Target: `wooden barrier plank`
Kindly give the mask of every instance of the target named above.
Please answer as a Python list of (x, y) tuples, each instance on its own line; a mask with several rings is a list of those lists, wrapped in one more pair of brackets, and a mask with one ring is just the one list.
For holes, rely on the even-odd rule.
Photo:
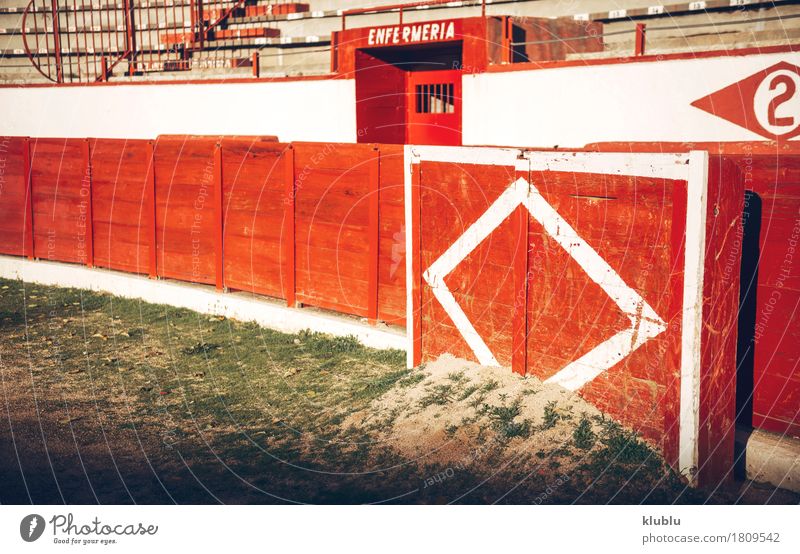
[(93, 261), (95, 266), (143, 274), (148, 273), (148, 248), (149, 234), (147, 222), (153, 218), (148, 216), (148, 207), (147, 175), (149, 160), (146, 140), (92, 139), (90, 143), (91, 165), (93, 252)]
[(212, 285), (216, 283), (214, 184), (214, 148), (218, 138), (203, 136), (159, 136), (155, 149), (156, 215), (158, 266), (159, 276)]
[(296, 215), (297, 193), (295, 162), (295, 150), (293, 146), (288, 146), (283, 154), (285, 190), (283, 200), (284, 211), (283, 228), (281, 239), (284, 256), (283, 266), (283, 288), (287, 306), (292, 307), (296, 306), (297, 286), (296, 247)]
[(378, 318), (379, 280), (380, 234), (380, 150), (375, 146), (374, 160), (370, 162), (370, 169), (369, 212), (369, 240), (368, 293), (367, 306), (369, 323), (375, 324)]
[(223, 209), (223, 174), (222, 151), (221, 143), (217, 142), (214, 147), (213, 158), (214, 165), (213, 170), (214, 183), (213, 181), (214, 219), (215, 257), (215, 283), (216, 289), (221, 291), (225, 289), (224, 276), (224, 253), (223, 228), (224, 224)]
[(4, 137), (0, 142), (0, 253), (11, 255), (21, 255), (32, 257), (30, 203), (30, 192), (28, 140), (26, 137)]
[(295, 143), (295, 199), (297, 300), (301, 303), (335, 310), (363, 317), (369, 317), (370, 279), (370, 255), (370, 168), (375, 156), (373, 146), (366, 144)]
[(285, 160), (281, 158), (285, 145), (255, 137), (249, 141), (222, 139), (222, 154), (224, 269), (225, 287), (281, 298), (285, 298), (283, 287), (283, 259), (282, 242), (285, 189)]
[(145, 185), (146, 191), (146, 201), (145, 205), (146, 215), (144, 221), (147, 229), (148, 245), (148, 275), (150, 279), (158, 279), (158, 266), (157, 262), (158, 254), (156, 211), (156, 191), (155, 168), (155, 146), (154, 141), (147, 141), (146, 155), (147, 157), (147, 169)]
[(86, 264), (86, 236), (84, 227), (81, 223), (81, 216), (85, 217), (86, 206), (80, 204), (86, 200), (80, 195), (85, 169), (82, 139), (62, 139), (38, 138), (32, 143), (31, 166), (33, 222), (34, 238), (34, 254), (38, 259)]
[(392, 325), (405, 326), (406, 306), (405, 273), (406, 265), (405, 258), (406, 252), (404, 194), (404, 154), (403, 147), (399, 145), (380, 145), (380, 174), (379, 217), (380, 237), (378, 271), (378, 319)]
[(412, 346), (413, 351), (412, 362), (415, 367), (421, 364), (423, 359), (423, 329), (424, 322), (422, 308), (422, 271), (421, 267), (422, 261), (422, 215), (421, 211), (422, 199), (421, 164), (415, 164), (412, 169), (411, 202), (411, 251), (405, 255), (413, 256), (412, 275), (406, 277), (411, 281), (412, 293), (412, 308), (413, 320), (412, 331), (413, 335)]
[(84, 258), (84, 262), (87, 267), (93, 267), (94, 263), (93, 252), (94, 254), (93, 239), (94, 235), (93, 226), (92, 174), (91, 152), (89, 139), (84, 139), (82, 145), (82, 151), (84, 166), (83, 176), (81, 180), (81, 220), (83, 224), (85, 236)]
[(34, 241), (32, 195), (31, 161), (30, 138), (25, 136), (22, 154), (23, 152), (23, 170), (25, 193), (25, 231), (24, 229), (25, 237), (24, 242), (25, 246), (24, 253), (28, 259), (34, 259)]
[(719, 156), (709, 156), (706, 247), (703, 297), (714, 301), (704, 302), (701, 335), (701, 372), (699, 385), (698, 482), (704, 485), (712, 485), (733, 478), (736, 407), (737, 328), (739, 300), (739, 284), (738, 273), (741, 261), (741, 227), (744, 198), (744, 182), (741, 173), (734, 163)]
[(529, 272), (528, 268), (529, 254), (529, 214), (526, 208), (518, 206), (513, 214), (516, 231), (517, 246), (513, 259), (513, 284), (514, 296), (512, 318), (512, 370), (522, 375), (527, 374), (527, 347), (528, 325), (527, 321), (528, 289)]

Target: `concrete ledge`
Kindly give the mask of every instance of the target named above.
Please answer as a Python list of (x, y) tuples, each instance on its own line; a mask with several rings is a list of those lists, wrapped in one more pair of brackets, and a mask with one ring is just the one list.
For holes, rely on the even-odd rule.
[(116, 296), (193, 310), (201, 313), (226, 317), (237, 320), (254, 322), (265, 327), (279, 331), (293, 333), (306, 329), (338, 336), (354, 335), (365, 346), (382, 349), (397, 349), (405, 351), (407, 343), (404, 332), (391, 329), (371, 326), (356, 318), (322, 311), (312, 308), (289, 308), (277, 301), (243, 292), (221, 293), (209, 286), (174, 281), (152, 280), (146, 277), (109, 270), (49, 261), (33, 261), (16, 257), (0, 256), (0, 277), (44, 285), (68, 287), (108, 293)]
[(759, 430), (748, 431), (742, 430), (737, 430), (735, 439), (744, 452), (745, 458), (744, 470), (747, 478), (757, 482), (768, 483), (775, 486), (795, 492), (800, 494), (800, 440)]

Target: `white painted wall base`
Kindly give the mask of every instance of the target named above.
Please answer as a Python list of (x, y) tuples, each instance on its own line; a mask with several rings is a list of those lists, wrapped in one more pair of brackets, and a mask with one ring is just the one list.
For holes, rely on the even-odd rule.
[(107, 293), (126, 298), (138, 299), (151, 303), (190, 309), (205, 314), (222, 316), (241, 321), (250, 321), (274, 330), (290, 333), (295, 333), (305, 329), (337, 336), (355, 336), (363, 345), (375, 348), (405, 350), (407, 344), (404, 332), (370, 326), (355, 318), (324, 312), (311, 308), (301, 309), (289, 308), (276, 301), (242, 292), (230, 293), (220, 293), (210, 286), (162, 280), (152, 280), (146, 277), (122, 273), (114, 271), (48, 261), (33, 261), (16, 257), (0, 256), (0, 277), (51, 286), (69, 287)]

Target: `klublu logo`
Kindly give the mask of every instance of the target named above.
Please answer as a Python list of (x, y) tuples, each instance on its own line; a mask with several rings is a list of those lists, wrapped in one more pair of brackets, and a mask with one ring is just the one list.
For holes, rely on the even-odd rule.
[(22, 539), (27, 542), (33, 542), (40, 538), (45, 529), (45, 519), (40, 515), (34, 513), (23, 518), (20, 524), (20, 534)]

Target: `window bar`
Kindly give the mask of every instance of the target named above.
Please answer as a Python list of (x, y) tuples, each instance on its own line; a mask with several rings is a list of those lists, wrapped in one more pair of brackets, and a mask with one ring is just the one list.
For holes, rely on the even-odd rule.
[(48, 70), (48, 77), (52, 78), (52, 68), (54, 64), (51, 61), (50, 34), (47, 29), (47, 15), (45, 1), (47, 0), (42, 0), (42, 11), (43, 27), (43, 31), (45, 38), (45, 44), (47, 52), (46, 57), (47, 64)]
[(102, 14), (105, 14), (106, 18), (106, 28), (105, 33), (107, 33), (107, 45), (108, 57), (112, 60), (112, 64), (116, 57), (114, 54), (115, 45), (114, 47), (114, 37), (112, 33), (111, 17), (109, 9), (103, 9), (102, 5), (98, 5), (100, 12), (101, 16), (101, 30), (103, 25), (102, 20)]
[[(34, 29), (35, 49), (37, 58), (37, 64), (41, 59), (39, 52), (39, 33), (38, 28), (37, 11), (38, 9), (34, 1), (33, 6), (33, 14), (32, 12), (33, 19)], [(49, 62), (48, 64), (48, 76), (49, 74)], [(47, 60), (49, 60), (49, 51)], [(41, 63), (39, 63), (39, 67), (41, 68)]]
[(75, 72), (73, 68), (74, 60), (72, 44), (72, 33), (70, 33), (70, 12), (68, 4), (65, 4), (62, 11), (64, 20), (64, 27), (66, 28), (66, 32), (62, 34), (62, 40), (66, 38), (66, 49), (68, 64), (69, 82), (74, 81)]
[[(94, 73), (96, 76), (99, 75), (98, 66), (98, 54), (97, 50), (95, 30), (94, 25), (94, 11), (93, 6), (91, 3), (92, 0), (89, 0), (88, 10), (89, 12), (89, 24), (91, 32), (92, 45), (92, 49), (94, 53)], [(107, 77), (104, 75), (103, 80)], [(100, 54), (102, 57), (102, 52)], [(85, 1), (84, 4), (85, 7)]]
[[(85, 58), (84, 62), (86, 73), (86, 78), (89, 79), (91, 75), (89, 64), (89, 59), (90, 55), (88, 42), (89, 38), (88, 34), (91, 30), (86, 28), (86, 19), (85, 0), (81, 0), (81, 17), (83, 33)], [(96, 61), (94, 57), (95, 56), (92, 49), (92, 60), (94, 66)]]
[(122, 47), (120, 47), (119, 15), (118, 4), (116, 3), (120, 0), (114, 0), (113, 8), (114, 18), (114, 30), (115, 42), (117, 46), (117, 52), (113, 58), (115, 62), (120, 56), (122, 52)]

